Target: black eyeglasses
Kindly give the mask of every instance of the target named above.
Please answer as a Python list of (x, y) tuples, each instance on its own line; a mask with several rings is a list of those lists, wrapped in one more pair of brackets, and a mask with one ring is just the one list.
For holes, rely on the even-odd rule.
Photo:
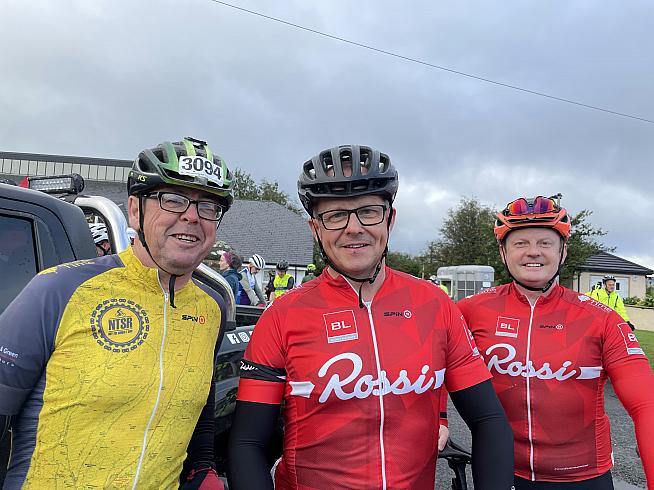
[(212, 221), (220, 221), (224, 212), (224, 208), (219, 204), (213, 201), (203, 200), (194, 200), (182, 195), (170, 192), (154, 192), (143, 196), (149, 198), (157, 197), (161, 209), (178, 214), (182, 214), (187, 211), (191, 204), (196, 204), (198, 216), (204, 219)]
[(369, 205), (350, 210), (340, 209), (326, 211), (317, 215), (326, 230), (337, 230), (344, 229), (348, 226), (351, 214), (355, 214), (362, 226), (373, 226), (382, 223), (385, 217), (385, 213), (388, 208), (386, 205)]

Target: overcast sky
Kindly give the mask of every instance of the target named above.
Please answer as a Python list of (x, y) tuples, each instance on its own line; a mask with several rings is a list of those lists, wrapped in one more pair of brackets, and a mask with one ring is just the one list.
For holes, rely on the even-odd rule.
[[(368, 144), (388, 154), (400, 172), (397, 223), (390, 249), (418, 254), (436, 237), (446, 211), (466, 195), (498, 209), (517, 196), (563, 194), (563, 204), (573, 215), (583, 209), (594, 210), (591, 222), (609, 232), (604, 240), (618, 255), (654, 269), (654, 124), (567, 104), (410, 62), (319, 36), (206, 0), (102, 0), (4, 0), (0, 36), (0, 150), (131, 159), (143, 148), (190, 134), (208, 141), (215, 152), (256, 179), (276, 180), (292, 196), (301, 163), (323, 149), (339, 144)], [(358, 0), (260, 2), (234, 0), (235, 5), (358, 42), (454, 70), (654, 121), (654, 9), (650, 1), (602, 1), (534, 2), (505, 0), (484, 2)]]

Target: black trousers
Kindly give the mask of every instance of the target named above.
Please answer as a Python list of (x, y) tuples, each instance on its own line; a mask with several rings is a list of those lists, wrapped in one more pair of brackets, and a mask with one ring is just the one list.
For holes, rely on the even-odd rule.
[(614, 490), (611, 474), (610, 471), (600, 476), (583, 481), (569, 482), (549, 482), (539, 481), (533, 482), (516, 476), (514, 485), (516, 490)]

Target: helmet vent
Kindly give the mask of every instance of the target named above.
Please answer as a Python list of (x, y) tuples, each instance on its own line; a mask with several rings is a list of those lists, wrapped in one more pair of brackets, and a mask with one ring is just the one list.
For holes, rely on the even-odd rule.
[(167, 154), (162, 150), (164, 149), (160, 147), (156, 147), (158, 148), (152, 149), (153, 153), (159, 162), (166, 162), (167, 160)]
[(382, 153), (381, 155), (380, 153), (379, 170), (380, 173), (386, 173), (388, 170), (390, 166), (390, 160), (388, 156)]

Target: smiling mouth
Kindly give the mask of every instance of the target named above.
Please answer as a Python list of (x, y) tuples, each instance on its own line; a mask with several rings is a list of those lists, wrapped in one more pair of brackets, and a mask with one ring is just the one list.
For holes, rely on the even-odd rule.
[(532, 268), (537, 268), (542, 267), (545, 265), (538, 263), (528, 263), (523, 265), (525, 266), (523, 267)]
[(352, 249), (360, 249), (368, 246), (368, 244), (351, 244), (349, 245), (344, 245), (343, 248)]
[(173, 234), (175, 235), (171, 235), (178, 240), (183, 242), (186, 243), (194, 243), (199, 241), (199, 238), (195, 236), (186, 234)]

